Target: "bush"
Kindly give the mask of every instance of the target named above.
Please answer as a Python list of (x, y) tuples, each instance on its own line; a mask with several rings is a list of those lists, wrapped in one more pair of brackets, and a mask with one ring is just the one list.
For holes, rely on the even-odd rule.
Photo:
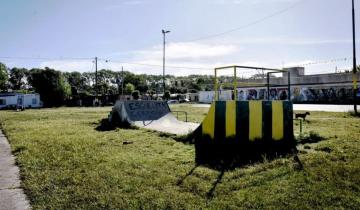
[(170, 98), (170, 92), (168, 91), (166, 91), (163, 98), (165, 100), (169, 100)]
[(134, 100), (138, 100), (140, 96), (140, 92), (137, 90), (136, 90), (131, 93), (131, 94)]

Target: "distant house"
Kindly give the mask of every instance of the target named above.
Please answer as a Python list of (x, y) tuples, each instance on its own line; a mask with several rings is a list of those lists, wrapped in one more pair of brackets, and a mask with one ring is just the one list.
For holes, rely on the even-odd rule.
[(42, 107), (42, 103), (40, 100), (40, 95), (37, 93), (30, 94), (14, 93), (0, 93), (0, 109), (13, 108), (38, 108)]
[(194, 102), (198, 102), (199, 100), (199, 93), (186, 93), (186, 98), (190, 101)]

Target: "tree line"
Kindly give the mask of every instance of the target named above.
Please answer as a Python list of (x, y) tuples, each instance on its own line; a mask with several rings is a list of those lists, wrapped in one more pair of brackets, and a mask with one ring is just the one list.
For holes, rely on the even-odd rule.
[[(102, 69), (97, 72), (97, 80), (94, 72), (85, 72), (81, 73), (76, 71), (72, 72), (68, 72), (60, 71), (46, 67), (42, 69), (38, 68), (26, 69), (28, 68), (19, 68), (15, 67), (11, 68), (6, 67), (3, 63), (0, 63), (0, 92), (6, 92), (10, 89), (14, 92), (19, 92), (24, 93), (35, 92), (39, 93), (45, 106), (62, 106), (66, 100), (81, 98), (85, 96), (104, 95), (118, 95), (122, 93), (128, 95), (133, 94), (138, 95), (147, 94), (152, 95), (163, 92), (162, 75), (134, 74), (128, 71), (119, 72), (106, 69)], [(177, 77), (170, 75), (165, 75), (167, 95), (172, 94), (184, 94), (190, 92), (197, 92), (201, 90), (213, 90), (213, 76), (199, 75), (193, 75)]]

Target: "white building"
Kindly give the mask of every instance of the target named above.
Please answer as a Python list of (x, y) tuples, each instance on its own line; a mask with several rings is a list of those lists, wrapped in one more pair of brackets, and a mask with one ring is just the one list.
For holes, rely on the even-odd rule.
[(38, 108), (42, 107), (42, 103), (40, 100), (40, 95), (37, 93), (31, 94), (11, 93), (4, 93), (0, 94), (0, 109), (9, 108)]

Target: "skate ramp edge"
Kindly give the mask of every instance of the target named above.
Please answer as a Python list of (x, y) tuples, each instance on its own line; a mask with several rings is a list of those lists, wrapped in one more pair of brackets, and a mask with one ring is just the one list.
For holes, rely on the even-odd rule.
[(134, 126), (162, 132), (167, 133), (179, 135), (184, 135), (188, 134), (192, 132), (199, 127), (199, 124), (195, 123), (179, 121), (172, 113), (167, 103), (163, 101), (117, 101), (112, 111), (109, 116), (109, 122), (118, 124), (121, 127), (127, 127), (131, 125)]

